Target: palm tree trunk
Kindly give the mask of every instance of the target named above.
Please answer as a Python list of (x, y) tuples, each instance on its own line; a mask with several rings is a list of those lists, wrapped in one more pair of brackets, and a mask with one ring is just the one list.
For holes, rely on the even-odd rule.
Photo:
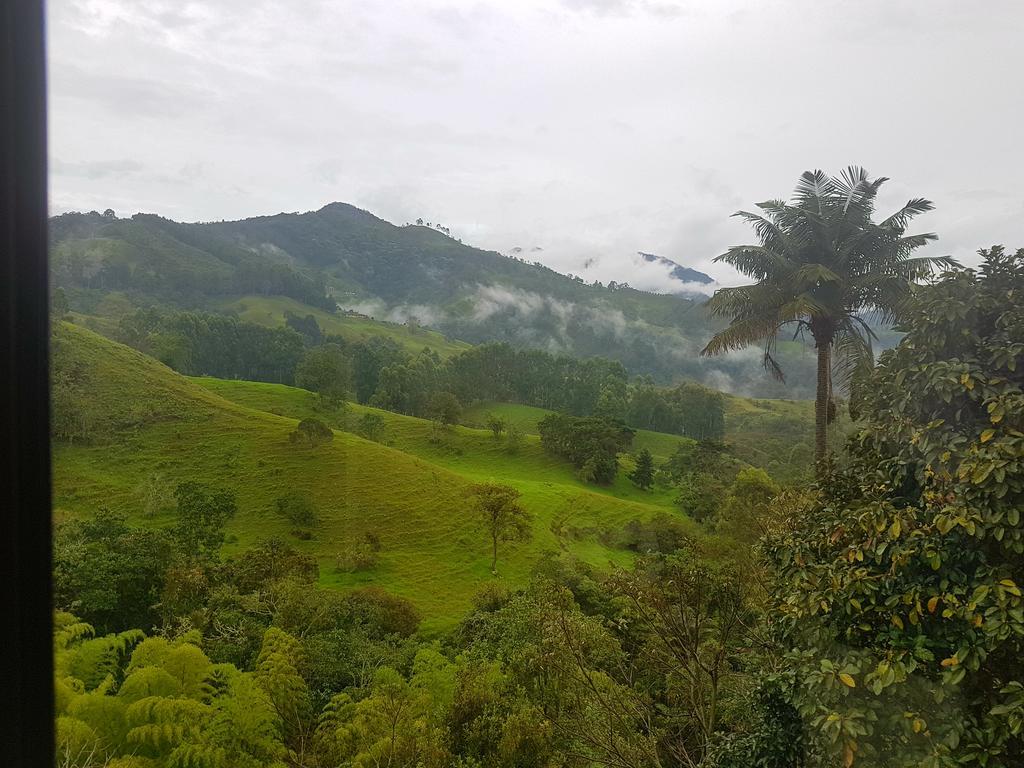
[(828, 412), (831, 390), (831, 377), (830, 373), (831, 357), (831, 343), (820, 343), (816, 346), (817, 354), (817, 372), (815, 410), (815, 466), (818, 477), (822, 474), (827, 453), (827, 434)]

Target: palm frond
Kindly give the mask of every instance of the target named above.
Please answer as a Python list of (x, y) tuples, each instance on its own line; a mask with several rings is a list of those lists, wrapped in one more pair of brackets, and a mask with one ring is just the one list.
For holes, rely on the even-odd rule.
[(833, 379), (843, 388), (847, 388), (855, 375), (872, 367), (874, 362), (873, 342), (877, 337), (865, 321), (857, 315), (852, 315), (838, 327), (833, 344)]
[(780, 326), (784, 324), (775, 317), (768, 315), (737, 320), (714, 335), (700, 352), (701, 356), (711, 356), (730, 351), (738, 350), (751, 345), (762, 343), (768, 338), (776, 334)]
[(747, 245), (730, 247), (727, 252), (715, 258), (715, 262), (724, 262), (735, 268), (740, 273), (758, 280), (763, 280), (773, 275), (793, 269), (790, 261), (785, 255), (774, 250), (763, 246)]
[(823, 171), (816, 169), (812, 171), (806, 171), (801, 174), (794, 192), (794, 198), (800, 207), (816, 210), (820, 215), (824, 209), (823, 199), (836, 191), (832, 180)]
[(888, 229), (897, 229), (902, 232), (906, 227), (907, 223), (914, 217), (920, 214), (930, 211), (934, 209), (934, 204), (929, 200), (922, 198), (913, 198), (906, 203), (902, 208), (881, 222), (878, 226)]

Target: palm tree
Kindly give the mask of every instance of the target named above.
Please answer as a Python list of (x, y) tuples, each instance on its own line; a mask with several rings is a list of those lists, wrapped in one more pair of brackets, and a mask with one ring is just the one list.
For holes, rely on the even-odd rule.
[(910, 257), (914, 250), (937, 238), (935, 234), (904, 234), (910, 219), (933, 208), (933, 203), (920, 197), (911, 200), (901, 209), (878, 224), (872, 220), (875, 197), (886, 178), (869, 179), (865, 169), (851, 166), (838, 177), (830, 177), (819, 170), (802, 173), (791, 203), (776, 199), (758, 204), (763, 214), (740, 211), (735, 214), (751, 224), (761, 244), (734, 246), (717, 258), (757, 281), (750, 285), (719, 289), (706, 305), (713, 316), (730, 318), (729, 326), (712, 337), (701, 354), (715, 355), (757, 343), (764, 346), (764, 368), (781, 381), (785, 377), (775, 357), (775, 342), (784, 328), (793, 330), (795, 339), (808, 331), (813, 339), (817, 357), (815, 460), (820, 472), (827, 448), (827, 430), (832, 404), (833, 351), (837, 359), (839, 376), (847, 379), (857, 367), (873, 362), (873, 333), (864, 317), (871, 312), (887, 323), (894, 320), (916, 281), (929, 276), (938, 268), (956, 265), (952, 258)]

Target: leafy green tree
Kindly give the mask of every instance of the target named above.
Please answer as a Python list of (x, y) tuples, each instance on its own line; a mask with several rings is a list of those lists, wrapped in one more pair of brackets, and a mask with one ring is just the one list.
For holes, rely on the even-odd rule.
[(505, 449), (508, 454), (513, 455), (517, 455), (521, 449), (525, 440), (525, 436), (522, 428), (515, 424), (509, 423), (506, 429)]
[(321, 344), (323, 340), (323, 333), (316, 319), (311, 313), (303, 317), (286, 310), (284, 315), (286, 326), (294, 330), (298, 333), (303, 336), (307, 343), (314, 346)]
[(718, 512), (716, 530), (737, 540), (753, 544), (755, 540), (767, 532), (763, 522), (766, 515), (768, 506), (781, 490), (778, 484), (761, 468), (747, 467), (738, 472)]
[(461, 404), (453, 393), (445, 391), (440, 391), (431, 395), (427, 404), (427, 415), (433, 420), (444, 426), (451, 426), (458, 423), (461, 417), (462, 409)]
[(542, 446), (550, 453), (565, 457), (577, 468), (579, 476), (586, 482), (607, 484), (613, 481), (618, 471), (618, 454), (631, 444), (634, 432), (621, 423), (596, 417), (577, 417), (555, 413), (547, 416), (538, 423)]
[(344, 402), (350, 388), (351, 372), (349, 361), (340, 347), (335, 344), (325, 344), (306, 351), (295, 369), (295, 381), (297, 386), (316, 392), (324, 405), (333, 408)]
[(53, 550), (54, 603), (59, 609), (73, 611), (104, 633), (136, 627), (149, 629), (159, 622), (154, 606), (158, 603), (166, 572), (173, 559), (173, 544), (166, 532), (136, 528), (128, 524), (126, 516), (101, 509), (91, 518), (68, 521), (56, 526)]
[(787, 631), (801, 712), (827, 750), (845, 763), (893, 768), (916, 766), (1012, 766), (1024, 761), (1024, 601), (1020, 583), (1024, 558), (1024, 312), (1024, 249), (1013, 255), (998, 246), (984, 252), (980, 270), (961, 270), (915, 292), (900, 327), (907, 333), (896, 349), (883, 353), (873, 374), (860, 389), (857, 407), (865, 424), (852, 445), (851, 466), (828, 477), (818, 500), (794, 511), (792, 522), (769, 539), (767, 550), (781, 577), (772, 610)]
[(653, 483), (655, 471), (653, 457), (648, 448), (644, 448), (636, 455), (636, 463), (634, 469), (628, 474), (628, 478), (638, 487), (644, 490), (649, 489)]
[(625, 645), (631, 641), (642, 644), (641, 652), (632, 660), (636, 667), (635, 675), (646, 680), (645, 690), (653, 701), (649, 724), (658, 738), (659, 754), (666, 765), (673, 756), (683, 765), (701, 765), (716, 737), (741, 723), (740, 705), (752, 682), (748, 671), (752, 666), (749, 629), (758, 617), (750, 597), (751, 586), (734, 566), (705, 563), (691, 547), (686, 547), (673, 555), (644, 558), (632, 572), (618, 572), (610, 581), (616, 596), (625, 601), (622, 624), (626, 629)]
[(368, 403), (378, 388), (382, 370), (389, 365), (402, 362), (408, 357), (392, 339), (374, 338), (357, 343), (351, 348), (353, 385), (356, 398), (359, 403)]
[(177, 503), (176, 520), (172, 529), (172, 533), (182, 553), (190, 557), (215, 558), (224, 540), (224, 526), (236, 514), (237, 506), (234, 493), (227, 490), (217, 489), (195, 482), (187, 482), (179, 485), (175, 492)]
[(254, 677), (256, 682), (266, 693), (283, 726), (284, 742), (295, 752), (297, 763), (303, 764), (306, 752), (309, 748), (314, 727), (311, 701), (307, 685), (299, 671), (303, 663), (302, 648), (298, 640), (277, 627), (270, 627), (264, 635), (263, 644), (256, 662)]
[(751, 285), (720, 289), (706, 304), (712, 315), (729, 318), (729, 326), (712, 337), (701, 354), (718, 354), (763, 343), (765, 369), (780, 380), (784, 374), (775, 357), (776, 340), (785, 329), (795, 327), (797, 333), (810, 332), (818, 356), (815, 408), (815, 462), (823, 462), (827, 449), (827, 426), (832, 399), (833, 351), (845, 367), (871, 363), (873, 333), (862, 316), (871, 311), (890, 322), (911, 294), (914, 282), (931, 274), (935, 268), (952, 264), (949, 258), (911, 257), (912, 251), (936, 238), (934, 234), (907, 235), (906, 228), (911, 219), (934, 208), (929, 200), (913, 198), (900, 210), (877, 224), (872, 218), (877, 192), (887, 178), (870, 179), (864, 168), (851, 167), (835, 178), (816, 170), (802, 173), (792, 203), (774, 199), (757, 205), (764, 214), (741, 211), (735, 214), (751, 224), (760, 242), (756, 245), (735, 246), (717, 258), (757, 281)]
[(497, 575), (498, 546), (500, 541), (521, 541), (530, 537), (532, 516), (519, 504), (520, 492), (510, 486), (494, 483), (480, 483), (470, 487), (467, 492), (472, 500), (481, 519), (482, 524), (492, 542), (492, 556), (491, 573)]
[(486, 417), (486, 425), (489, 430), (491, 430), (495, 440), (499, 440), (507, 428), (508, 426), (507, 420), (499, 415), (490, 412)]

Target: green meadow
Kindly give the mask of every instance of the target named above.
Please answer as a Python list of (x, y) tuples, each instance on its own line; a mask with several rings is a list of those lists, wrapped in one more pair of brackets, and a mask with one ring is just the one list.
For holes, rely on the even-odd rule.
[[(173, 499), (161, 509), (146, 511), (145, 498), (153, 484), (173, 485), (192, 480), (230, 489), (237, 495), (238, 513), (228, 526), (227, 555), (275, 535), (318, 558), (322, 583), (344, 589), (372, 583), (411, 600), (423, 614), (425, 631), (446, 629), (467, 611), (472, 595), (491, 579), (488, 542), (465, 495), (472, 483), (497, 479), (520, 490), (523, 506), (533, 515), (532, 536), (528, 542), (505, 545), (498, 560), (499, 580), (514, 586), (524, 584), (533, 566), (548, 553), (566, 552), (594, 565), (629, 564), (633, 553), (616, 546), (616, 535), (625, 523), (663, 513), (676, 516), (698, 536), (697, 528), (673, 507), (671, 490), (640, 491), (621, 474), (611, 487), (588, 486), (577, 480), (571, 466), (542, 452), (537, 435), (527, 434), (515, 454), (487, 430), (461, 426), (440, 428), (425, 420), (377, 410), (385, 425), (377, 443), (349, 432), (368, 408), (354, 405), (325, 413), (312, 393), (283, 385), (184, 377), (145, 355), (79, 327), (63, 323), (56, 338), (71, 349), (89, 393), (89, 418), (102, 427), (88, 444), (62, 443), (55, 446), (54, 505), (57, 516), (85, 514), (103, 507), (128, 514), (133, 521), (155, 526), (169, 525), (173, 518)], [(309, 540), (298, 538), (274, 510), (275, 499), (289, 490), (309, 493), (319, 510), (320, 523)], [(367, 533), (378, 537), (382, 545), (378, 565), (361, 573), (340, 572), (335, 565), (338, 552)], [(334, 427), (333, 441), (316, 447), (298, 447), (288, 439), (300, 419), (314, 414)]]

